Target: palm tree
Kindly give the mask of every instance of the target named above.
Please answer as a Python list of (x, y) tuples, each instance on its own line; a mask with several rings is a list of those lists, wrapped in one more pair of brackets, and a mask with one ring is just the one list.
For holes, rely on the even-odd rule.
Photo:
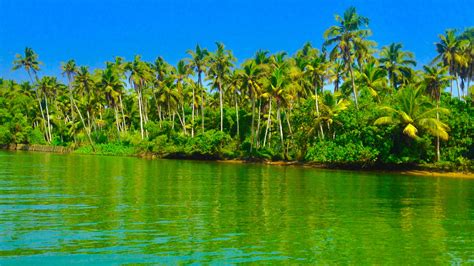
[(86, 104), (86, 108), (88, 116), (88, 124), (86, 124), (84, 117), (79, 107), (74, 98), (73, 97), (74, 106), (80, 118), (87, 135), (89, 142), (94, 152), (95, 150), (91, 135), (91, 131), (90, 112), (91, 108), (89, 106), (91, 102), (90, 100), (92, 96), (92, 89), (95, 85), (93, 80), (87, 67), (84, 66), (79, 67), (75, 77), (72, 83), (72, 88), (74, 92), (78, 94), (78, 98), (85, 100)]
[(340, 113), (348, 108), (351, 102), (341, 96), (341, 92), (336, 92), (332, 93), (329, 91), (325, 91), (320, 100), (321, 111), (321, 115), (316, 118), (316, 124), (322, 124), (326, 123), (328, 131), (328, 134), (330, 134), (332, 129), (332, 136), (334, 140), (336, 134), (335, 130), (331, 128), (331, 126), (335, 121), (335, 119)]
[(363, 39), (370, 35), (371, 33), (369, 29), (362, 29), (362, 27), (367, 27), (369, 22), (368, 18), (358, 15), (354, 6), (347, 9), (342, 17), (337, 14), (335, 18), (339, 25), (332, 26), (325, 31), (324, 36), (325, 40), (324, 47), (335, 45), (330, 54), (330, 58), (333, 60), (337, 58), (341, 58), (349, 72), (350, 75), (356, 108), (358, 108), (357, 92), (354, 79), (353, 68), (354, 56), (357, 50), (357, 44), (361, 44)]
[(74, 123), (75, 115), (73, 98), (72, 89), (72, 84), (74, 77), (74, 76), (77, 72), (78, 69), (74, 60), (69, 60), (68, 62), (64, 63), (61, 64), (62, 74), (66, 76), (68, 80), (69, 97), (70, 101), (71, 114), (72, 118), (72, 122)]
[(406, 51), (402, 51), (402, 44), (398, 43), (393, 43), (388, 46), (384, 46), (381, 51), (379, 60), (381, 67), (387, 71), (388, 77), (390, 83), (389, 86), (393, 86), (396, 91), (399, 83), (404, 78), (409, 78), (412, 73), (410, 66), (416, 66), (413, 53)]
[[(382, 116), (375, 120), (374, 125), (385, 125), (387, 124), (399, 126), (404, 134), (413, 139), (418, 139), (419, 130), (422, 130), (432, 136), (447, 140), (449, 136), (448, 131), (449, 129), (447, 125), (439, 120), (439, 113), (448, 113), (447, 109), (435, 106), (423, 96), (421, 88), (405, 87), (398, 91), (394, 107), (384, 106), (380, 108), (383, 113)], [(439, 160), (439, 153), (436, 158)]]
[(202, 127), (202, 132), (204, 132), (204, 101), (205, 101), (203, 85), (202, 84), (202, 73), (205, 73), (207, 67), (208, 61), (209, 53), (207, 49), (203, 49), (198, 45), (196, 45), (196, 47), (195, 51), (189, 50), (186, 52), (192, 57), (187, 60), (189, 60), (189, 64), (191, 67), (196, 73), (198, 77), (198, 84), (199, 88), (198, 88), (201, 92), (201, 105)]
[(378, 67), (375, 62), (371, 62), (363, 66), (362, 71), (356, 72), (357, 80), (360, 85), (362, 89), (364, 89), (368, 91), (372, 97), (376, 98), (380, 103), (380, 95), (386, 88), (387, 79), (386, 78), (386, 71), (382, 68)]
[(260, 79), (261, 79), (263, 73), (262, 68), (258, 67), (254, 60), (248, 60), (242, 65), (242, 69), (238, 72), (238, 76), (241, 83), (241, 89), (247, 93), (248, 93), (251, 100), (252, 111), (251, 132), (251, 144), (250, 151), (252, 152), (253, 147), (255, 138), (254, 137), (255, 112), (255, 102), (257, 98), (261, 91), (261, 83)]
[[(315, 102), (316, 114), (318, 118), (320, 116), (319, 99), (319, 91), (322, 91), (325, 82), (324, 81), (327, 75), (327, 71), (328, 65), (325, 58), (324, 54), (320, 55), (317, 55), (309, 59), (304, 70), (304, 72), (314, 89)], [(321, 137), (324, 139), (324, 133), (321, 123), (320, 128)]]
[(100, 72), (100, 78), (97, 84), (104, 94), (105, 95), (105, 99), (108, 103), (109, 107), (113, 108), (114, 110), (116, 126), (118, 136), (120, 137), (120, 133), (122, 130), (119, 121), (119, 114), (118, 107), (120, 104), (119, 99), (119, 95), (120, 95), (124, 85), (123, 82), (114, 70), (112, 66), (108, 66), (106, 69)]
[[(467, 42), (465, 40), (461, 40), (456, 37), (456, 31), (451, 29), (450, 29), (445, 32), (445, 35), (439, 35), (440, 41), (441, 42), (435, 43), (438, 54), (432, 62), (441, 62), (448, 67), (449, 73), (454, 76), (454, 81), (455, 79), (457, 83), (458, 74), (459, 67), (466, 67), (468, 64), (468, 60), (462, 52), (462, 47), (467, 45)], [(453, 80), (451, 80), (451, 96), (453, 89)], [(459, 98), (461, 97), (460, 92), (459, 85), (457, 88)]]
[[(31, 49), (33, 48), (26, 47), (24, 52), (24, 56), (17, 54), (15, 59), (13, 63), (13, 70), (17, 70), (21, 68), (24, 68), (28, 75), (30, 79), (32, 84), (39, 82), (38, 78), (37, 73), (40, 69), (40, 64), (42, 64), (38, 59), (38, 55)], [(43, 125), (45, 132), (45, 136), (47, 141), (49, 142), (48, 131), (46, 123), (46, 119), (41, 101), (41, 98), (37, 90), (35, 90), (36, 96), (39, 106), (42, 117)], [(32, 75), (32, 74), (34, 75), (34, 80)]]
[(220, 120), (220, 131), (223, 131), (223, 85), (224, 81), (228, 76), (231, 72), (231, 68), (233, 67), (233, 63), (235, 59), (230, 50), (226, 50), (223, 44), (219, 42), (216, 43), (217, 48), (214, 53), (210, 53), (209, 58), (209, 76), (214, 79), (214, 85), (218, 87), (219, 92)]
[(57, 81), (56, 77), (54, 77), (44, 76), (43, 78), (38, 81), (38, 88), (39, 94), (43, 96), (43, 101), (45, 105), (45, 109), (47, 124), (47, 130), (48, 142), (50, 143), (52, 140), (52, 130), (51, 121), (48, 102), (51, 97), (52, 99), (54, 95), (55, 95), (59, 85)]
[[(452, 80), (452, 77), (448, 75), (448, 66), (443, 67), (433, 66), (424, 66), (423, 84), (427, 93), (436, 101), (436, 106), (438, 109), (440, 105), (441, 91), (448, 86), (450, 80)], [(440, 144), (439, 137), (437, 137), (436, 149), (437, 157), (438, 162), (441, 158), (440, 153)], [(439, 113), (435, 113), (438, 120), (439, 120)]]
[(474, 27), (469, 27), (471, 28), (466, 29), (463, 33), (458, 36), (458, 39), (466, 43), (460, 47), (460, 51), (463, 55), (463, 57), (467, 60), (467, 64), (463, 66), (460, 66), (459, 73), (461, 80), (461, 91), (466, 93), (467, 96), (467, 90), (464, 89), (469, 89), (470, 85), (470, 81), (474, 79)]
[[(176, 70), (175, 77), (176, 75), (176, 84), (177, 92), (182, 110), (182, 118), (180, 119), (183, 127), (184, 134), (187, 134), (186, 127), (185, 112), (184, 107), (185, 103), (184, 92), (185, 82), (187, 82), (188, 77), (191, 73), (191, 71), (189, 67), (184, 60), (180, 60), (177, 65)], [(192, 138), (194, 135), (194, 128), (193, 130), (194, 125), (192, 125)], [(178, 110), (178, 114), (179, 116), (179, 112)]]
[(139, 108), (140, 122), (141, 138), (144, 139), (144, 123), (147, 123), (145, 114), (146, 113), (144, 100), (143, 93), (146, 86), (148, 82), (150, 82), (152, 78), (152, 74), (148, 64), (142, 61), (140, 56), (136, 54), (134, 61), (127, 63), (126, 69), (130, 72), (129, 77), (129, 82), (137, 93), (138, 105)]

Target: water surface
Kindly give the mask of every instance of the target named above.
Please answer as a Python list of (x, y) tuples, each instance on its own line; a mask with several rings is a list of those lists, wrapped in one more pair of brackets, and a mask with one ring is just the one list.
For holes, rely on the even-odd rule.
[(474, 180), (462, 179), (406, 176), (382, 173), (367, 173), (260, 165), (168, 160), (147, 160), (132, 158), (0, 151), (0, 264), (45, 263), (49, 264), (186, 263), (299, 263), (340, 264), (356, 263), (385, 264), (458, 264), (474, 264)]

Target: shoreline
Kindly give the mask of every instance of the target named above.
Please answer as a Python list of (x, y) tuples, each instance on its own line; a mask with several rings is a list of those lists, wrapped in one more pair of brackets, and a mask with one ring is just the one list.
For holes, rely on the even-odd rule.
[(171, 157), (173, 158), (161, 157), (152, 153), (141, 153), (130, 155), (115, 154), (85, 153), (75, 153), (73, 149), (61, 146), (16, 144), (8, 144), (6, 145), (0, 145), (0, 150), (39, 152), (65, 154), (100, 155), (109, 156), (114, 156), (133, 157), (152, 160), (156, 159), (175, 160), (182, 160), (205, 161), (230, 164), (255, 164), (279, 166), (293, 166), (307, 168), (317, 168), (329, 170), (336, 170), (366, 172), (373, 172), (390, 173), (414, 176), (434, 177), (455, 178), (474, 179), (474, 172), (468, 172), (452, 171), (441, 169), (431, 168), (421, 165), (385, 165), (385, 169), (383, 165), (365, 167), (353, 165), (336, 164), (330, 165), (322, 163), (311, 162), (289, 161), (250, 160), (242, 159), (198, 159), (191, 157)]

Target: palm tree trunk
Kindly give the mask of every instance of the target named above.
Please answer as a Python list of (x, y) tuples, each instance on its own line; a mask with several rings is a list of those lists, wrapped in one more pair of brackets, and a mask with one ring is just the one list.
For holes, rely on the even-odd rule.
[[(315, 103), (316, 111), (318, 119), (320, 118), (319, 103), (318, 93), (318, 89), (316, 85), (317, 84), (314, 84), (315, 90)], [(324, 139), (324, 133), (323, 128), (321, 123), (319, 123), (320, 130), (323, 141)]]
[(95, 152), (95, 149), (92, 140), (91, 135), (90, 124), (89, 122), (89, 127), (86, 126), (84, 119), (80, 110), (77, 105), (76, 105), (74, 101), (73, 104), (75, 107), (78, 113), (82, 123), (86, 131), (86, 133), (88, 137), (90, 144), (94, 152)]
[(271, 115), (272, 102), (272, 98), (270, 96), (269, 103), (269, 110), (268, 115), (266, 128), (264, 136), (263, 147), (267, 146), (266, 145), (267, 136), (270, 125)]
[(220, 130), (222, 133), (223, 129), (223, 95), (222, 86), (219, 80), (218, 84), (219, 90), (220, 109)]
[(356, 108), (358, 111), (358, 100), (357, 91), (355, 85), (355, 81), (354, 79), (352, 66), (350, 62), (348, 63), (349, 65), (349, 69), (352, 85), (353, 92), (355, 101)]
[[(40, 110), (40, 114), (41, 112), (42, 118), (43, 126), (45, 130), (45, 134), (46, 140), (49, 144), (50, 141), (48, 137), (47, 131), (46, 120), (42, 106), (41, 101), (41, 99), (38, 93), (37, 88), (35, 91), (37, 100), (39, 104)], [(30, 71), (28, 70), (27, 69), (28, 76), (29, 76), (32, 83), (33, 84), (34, 84), (34, 80), (33, 79)], [(38, 80), (38, 78), (36, 74), (35, 73), (35, 78), (37, 82)]]
[(49, 111), (48, 106), (48, 102), (46, 96), (45, 97), (45, 104), (47, 120), (48, 131), (49, 141), (50, 143), (52, 140), (52, 135), (51, 131), (52, 131), (51, 127)]
[(120, 106), (122, 118), (123, 122), (122, 120), (122, 125), (123, 131), (125, 131), (126, 133), (127, 129), (126, 126), (126, 122), (124, 113), (124, 109), (121, 95), (120, 93), (119, 96)]
[(191, 136), (193, 139), (194, 135), (194, 131), (195, 117), (195, 88), (196, 87), (192, 86), (192, 118), (191, 125), (192, 123), (191, 128)]
[(255, 111), (255, 98), (252, 92), (252, 113), (251, 130), (251, 141), (250, 152), (252, 152), (254, 143), (254, 129)]
[(259, 103), (258, 112), (257, 121), (256, 138), (256, 147), (259, 148), (260, 144), (260, 140), (259, 138), (260, 134), (259, 130), (260, 131), (261, 112), (261, 105), (262, 101), (260, 98)]
[(185, 114), (184, 105), (184, 101), (181, 107), (182, 107), (182, 111), (183, 119), (182, 117), (183, 121), (183, 126), (184, 134), (187, 135), (186, 124)]
[(142, 105), (141, 99), (141, 95), (140, 90), (137, 90), (138, 98), (139, 111), (140, 119), (140, 124), (141, 136), (142, 140), (144, 139), (144, 135), (143, 122)]
[(284, 138), (282, 126), (281, 115), (280, 110), (280, 106), (281, 105), (277, 104), (277, 118), (279, 125), (280, 134), (281, 144), (283, 150), (285, 149), (284, 144)]
[(237, 130), (237, 134), (235, 135), (240, 136), (239, 118), (239, 110), (237, 101), (237, 97), (236, 93), (234, 94), (235, 98), (235, 104), (236, 116)]
[[(435, 159), (439, 162), (441, 157), (440, 152), (440, 141), (439, 136), (437, 136), (436, 145), (436, 151), (437, 159)], [(437, 119), (439, 122), (439, 114), (438, 109), (436, 113)], [(437, 110), (439, 107), (439, 99), (437, 102)]]
[(198, 80), (199, 86), (201, 93), (201, 114), (202, 122), (201, 120), (202, 128), (202, 133), (204, 133), (204, 99), (204, 90), (202, 84), (201, 76), (201, 72), (199, 72), (198, 75)]
[(456, 86), (457, 88), (458, 98), (461, 99), (461, 95), (462, 96), (460, 92), (460, 88), (457, 75), (455, 75)]

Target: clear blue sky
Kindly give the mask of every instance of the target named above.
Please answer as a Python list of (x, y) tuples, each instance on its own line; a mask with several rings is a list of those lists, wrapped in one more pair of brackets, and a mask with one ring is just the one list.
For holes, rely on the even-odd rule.
[(348, 6), (355, 6), (360, 14), (369, 17), (374, 40), (381, 46), (394, 42), (402, 42), (406, 49), (413, 51), (420, 62), (427, 63), (435, 56), (434, 45), (438, 35), (448, 28), (463, 29), (474, 24), (473, 0), (434, 0), (430, 1), (416, 0), (361, 0), (357, 1), (339, 0), (268, 0), (264, 1), (240, 0), (228, 1), (220, 0), (79, 0), (0, 0), (0, 77), (20, 79), (26, 79), (25, 72), (12, 72), (11, 67), (15, 54), (22, 53), (26, 46), (31, 47), (38, 53), (43, 64), (41, 75), (60, 75), (60, 62), (74, 58), (79, 65), (88, 65), (94, 68), (103, 66), (104, 62), (118, 55), (132, 60), (134, 54), (141, 54), (145, 60), (154, 60), (159, 54), (173, 64), (188, 55), (184, 52), (199, 43), (203, 46), (214, 49), (214, 41), (222, 41), (240, 59), (251, 57), (257, 49), (262, 48), (273, 52), (285, 50), (292, 54), (307, 41), (320, 48), (324, 30), (335, 23), (334, 18), (335, 13), (342, 14)]

